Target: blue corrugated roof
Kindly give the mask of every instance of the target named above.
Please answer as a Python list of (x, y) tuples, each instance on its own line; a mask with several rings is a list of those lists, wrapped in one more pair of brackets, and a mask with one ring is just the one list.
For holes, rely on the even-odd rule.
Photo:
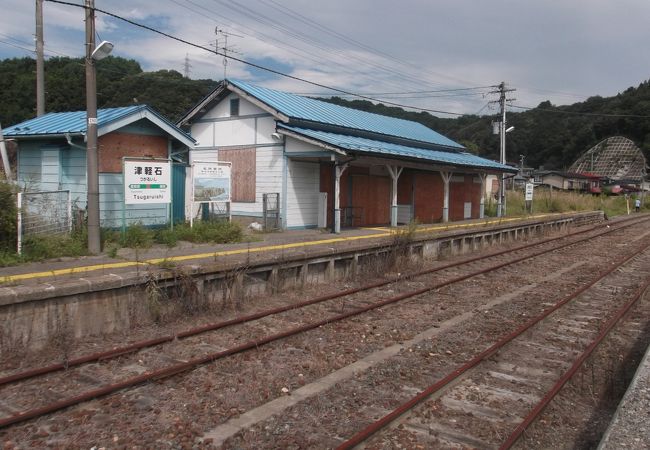
[[(81, 134), (85, 133), (87, 129), (86, 122), (86, 111), (76, 111), (72, 112), (65, 112), (49, 113), (12, 126), (3, 131), (5, 135), (12, 136), (23, 136), (69, 134)], [(133, 105), (135, 106), (99, 109), (97, 114), (98, 122), (98, 128), (116, 120), (120, 119), (133, 113), (147, 108), (146, 105)]]
[(452, 152), (424, 149), (358, 137), (344, 135), (321, 131), (288, 126), (279, 123), (278, 128), (289, 130), (304, 136), (308, 137), (344, 150), (356, 151), (393, 156), (405, 157), (435, 162), (447, 165), (454, 165), (468, 167), (485, 168), (513, 172), (517, 170), (512, 167), (471, 154), (463, 152)]
[[(62, 112), (50, 113), (20, 123), (3, 130), (4, 135), (10, 137), (31, 137), (51, 135), (78, 134), (85, 134), (87, 130), (86, 111), (75, 111), (73, 112)], [(98, 109), (97, 113), (98, 125), (99, 131), (103, 127), (133, 114), (145, 111), (151, 113), (174, 129), (174, 131), (182, 135), (191, 141), (195, 141), (192, 137), (147, 105), (134, 105), (125, 107), (107, 108)]]
[(367, 131), (462, 150), (463, 146), (417, 122), (394, 118), (345, 107), (322, 101), (284, 92), (252, 85), (242, 81), (229, 79), (228, 82), (258, 99), (274, 109), (290, 118)]

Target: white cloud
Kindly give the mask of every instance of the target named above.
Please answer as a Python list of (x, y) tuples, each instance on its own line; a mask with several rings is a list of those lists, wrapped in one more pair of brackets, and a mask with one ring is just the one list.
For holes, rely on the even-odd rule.
[[(475, 0), (409, 0), (398, 4), (388, 0), (369, 0), (314, 2), (291, 0), (163, 0), (154, 4), (146, 0), (96, 0), (96, 6), (204, 46), (213, 45), (215, 26), (244, 37), (231, 36), (228, 43), (241, 52), (238, 57), (274, 65), (294, 76), (352, 91), (390, 92), (488, 85), (505, 81), (518, 90), (515, 95), (521, 104), (535, 105), (546, 98), (557, 104), (570, 103), (592, 95), (611, 95), (650, 77), (645, 48), (650, 39), (650, 28), (645, 24), (650, 12), (650, 3), (645, 0), (587, 0), (528, 2), (517, 0), (497, 0), (490, 2)], [(96, 27), (102, 38), (115, 41), (114, 55), (137, 59), (146, 70), (171, 69), (181, 71), (186, 54), (190, 57), (192, 78), (221, 78), (223, 73), (222, 58), (99, 14)], [(45, 2), (45, 48), (76, 56), (82, 56), (84, 37), (83, 9)], [(25, 42), (33, 42), (34, 24), (34, 3), (21, 0), (5, 0), (4, 14), (0, 18), (0, 32)], [(422, 107), (472, 113), (484, 106), (488, 99), (461, 95), (452, 97), (424, 97), (394, 101)], [(321, 88), (268, 75), (263, 78), (251, 75), (253, 70), (240, 63), (230, 62), (227, 75), (294, 92), (320, 92)], [(0, 44), (0, 57), (24, 55), (24, 51)]]

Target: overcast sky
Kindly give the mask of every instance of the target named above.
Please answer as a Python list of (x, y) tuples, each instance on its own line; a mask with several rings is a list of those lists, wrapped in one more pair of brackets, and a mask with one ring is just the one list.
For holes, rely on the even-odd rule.
[[(378, 0), (147, 0), (97, 0), (95, 6), (202, 46), (214, 47), (216, 37), (220, 48), (224, 46), (224, 35), (215, 36), (215, 26), (229, 33), (228, 44), (239, 58), (321, 84), (405, 105), (459, 113), (496, 113), (488, 87), (504, 81), (513, 89), (514, 105), (535, 106), (546, 99), (557, 105), (573, 103), (594, 95), (611, 96), (650, 78), (650, 1), (646, 0), (406, 0), (398, 1)], [(190, 62), (190, 78), (223, 79), (223, 57), (173, 40), (97, 13), (98, 39), (114, 42), (114, 55), (137, 60), (145, 70), (173, 69), (183, 73), (186, 55)], [(44, 2), (45, 42), (46, 56), (83, 56), (84, 9)], [(0, 58), (34, 56), (34, 0), (4, 0), (0, 22)], [(317, 94), (328, 90), (255, 69), (240, 62), (228, 62), (227, 76), (291, 92)], [(67, 0), (81, 5), (82, 0)]]

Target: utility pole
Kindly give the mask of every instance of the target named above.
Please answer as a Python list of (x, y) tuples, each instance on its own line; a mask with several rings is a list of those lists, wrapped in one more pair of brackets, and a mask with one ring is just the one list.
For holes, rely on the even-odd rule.
[(37, 118), (45, 114), (45, 101), (44, 58), (43, 22), (43, 0), (36, 0), (36, 112)]
[(93, 53), (95, 49), (95, 23), (94, 0), (85, 0), (86, 60), (85, 58), (86, 79), (87, 131), (86, 135), (87, 181), (87, 216), (88, 238), (88, 252), (97, 254), (101, 251), (100, 232), (99, 187), (97, 140), (97, 110), (96, 87), (96, 75), (95, 62), (93, 58)]
[[(505, 82), (501, 82), (498, 86), (498, 89), (489, 93), (499, 93), (499, 98), (498, 102), (500, 106), (500, 112), (501, 118), (499, 130), (500, 140), (500, 163), (506, 165), (506, 101), (510, 101), (515, 99), (507, 99), (505, 94), (516, 90), (507, 88)], [(505, 172), (501, 174), (497, 207), (497, 217), (503, 217), (506, 213), (506, 188), (505, 183), (506, 177)]]

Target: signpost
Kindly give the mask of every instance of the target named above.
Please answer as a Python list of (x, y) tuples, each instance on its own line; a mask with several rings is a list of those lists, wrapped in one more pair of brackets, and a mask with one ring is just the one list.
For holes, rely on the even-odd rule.
[(195, 161), (192, 165), (192, 212), (190, 216), (190, 225), (193, 225), (194, 214), (193, 207), (194, 203), (216, 206), (221, 203), (226, 205), (226, 214), (230, 221), (231, 183), (231, 162), (207, 162)]
[[(124, 201), (122, 211), (122, 228), (124, 233), (126, 226), (125, 210), (127, 204), (169, 204), (171, 214), (172, 192), (171, 174), (172, 166), (170, 160), (166, 159), (131, 159), (123, 158)], [(173, 220), (171, 220), (171, 227), (173, 227)]]
[(532, 183), (526, 183), (525, 186), (525, 199), (527, 208), (529, 207), (530, 212), (532, 215), (533, 209), (533, 200), (534, 184)]

